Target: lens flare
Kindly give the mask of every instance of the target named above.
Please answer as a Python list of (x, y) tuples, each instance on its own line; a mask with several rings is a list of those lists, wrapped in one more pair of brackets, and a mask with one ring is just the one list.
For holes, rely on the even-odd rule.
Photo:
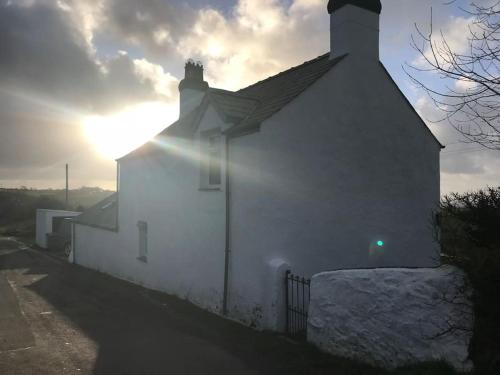
[(148, 102), (125, 108), (123, 111), (106, 116), (86, 116), (82, 121), (86, 137), (98, 152), (105, 158), (114, 159), (121, 157), (145, 143), (174, 121), (177, 116), (177, 107), (173, 105), (160, 102)]

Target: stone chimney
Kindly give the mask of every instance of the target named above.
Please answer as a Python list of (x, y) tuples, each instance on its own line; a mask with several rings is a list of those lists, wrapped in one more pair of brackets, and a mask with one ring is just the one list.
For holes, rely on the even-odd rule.
[(328, 7), (328, 11), (330, 15), (330, 35), (331, 47), (330, 60), (347, 53), (354, 57), (360, 58), (366, 61), (379, 61), (379, 27), (380, 15), (382, 7), (380, 0), (329, 0)]
[(202, 63), (188, 60), (185, 65), (185, 78), (179, 83), (180, 101), (180, 117), (182, 117), (190, 112), (200, 104), (209, 86), (205, 80), (204, 82), (203, 73), (204, 69)]

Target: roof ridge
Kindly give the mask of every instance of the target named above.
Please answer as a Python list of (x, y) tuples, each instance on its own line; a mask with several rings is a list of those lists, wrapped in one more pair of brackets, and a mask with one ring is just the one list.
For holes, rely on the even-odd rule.
[(211, 88), (208, 90), (208, 94), (222, 94), (242, 99), (246, 99), (260, 102), (261, 101), (257, 98), (252, 96), (237, 92), (222, 89), (218, 88)]
[(235, 93), (239, 93), (250, 88), (252, 88), (258, 85), (278, 77), (303, 67), (310, 64), (317, 62), (319, 60), (323, 59), (329, 55), (329, 52), (326, 53), (315, 58), (304, 62), (301, 64), (295, 66), (271, 76), (268, 77), (260, 81), (258, 81), (252, 84), (237, 91)]
[(235, 94), (235, 92), (233, 91), (228, 90), (220, 88), (213, 87), (209, 87), (208, 91), (223, 92), (226, 94)]

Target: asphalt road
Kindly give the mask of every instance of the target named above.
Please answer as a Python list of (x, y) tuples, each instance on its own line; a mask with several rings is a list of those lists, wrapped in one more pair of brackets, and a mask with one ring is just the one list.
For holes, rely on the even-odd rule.
[(156, 374), (233, 374), (363, 374), (363, 368), (322, 354), (309, 346), (295, 343), (281, 336), (256, 331), (206, 312), (174, 297), (148, 290), (94, 271), (70, 264), (38, 250), (33, 250), (12, 239), (0, 238), (0, 375), (87, 374), (151, 375)]

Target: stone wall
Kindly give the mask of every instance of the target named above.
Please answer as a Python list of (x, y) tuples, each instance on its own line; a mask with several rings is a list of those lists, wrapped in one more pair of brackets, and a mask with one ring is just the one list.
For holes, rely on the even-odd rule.
[(471, 369), (472, 364), (468, 357), (468, 347), (472, 335), (473, 321), (473, 307), (470, 301), (471, 293), (465, 274), (460, 270), (451, 266), (444, 266), (439, 268), (342, 270), (317, 274), (312, 279), (308, 326), (308, 340), (323, 350), (333, 354), (358, 360), (387, 368), (393, 368), (408, 364), (442, 359), (460, 371)]

